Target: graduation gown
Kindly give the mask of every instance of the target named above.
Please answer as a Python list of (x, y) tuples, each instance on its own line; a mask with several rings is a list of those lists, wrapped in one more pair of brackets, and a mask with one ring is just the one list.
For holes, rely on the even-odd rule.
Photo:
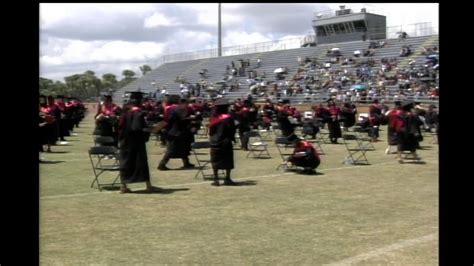
[(189, 156), (191, 147), (190, 142), (192, 140), (192, 136), (189, 130), (189, 122), (186, 118), (186, 110), (175, 105), (170, 108), (165, 110), (165, 121), (168, 123), (166, 127), (167, 152), (171, 158), (181, 158)]
[(307, 141), (300, 141), (295, 148), (293, 154), (295, 154), (299, 152), (303, 152), (307, 153), (304, 156), (300, 157), (296, 157), (292, 155), (289, 159), (289, 161), (293, 163), (295, 165), (301, 167), (314, 169), (318, 167), (320, 163), (320, 160), (319, 155), (315, 149), (312, 144)]
[(144, 115), (138, 107), (134, 107), (125, 113), (120, 118), (119, 126), (120, 160), (120, 173), (123, 183), (129, 183), (144, 182), (150, 179), (146, 148), (146, 143), (149, 137), (149, 133), (145, 132), (146, 124), (144, 117)]
[(288, 118), (290, 115), (289, 110), (285, 108), (280, 107), (278, 108), (277, 117), (277, 122), (279, 125), (282, 132), (282, 136), (287, 137), (294, 133), (294, 127), (295, 127), (290, 121)]
[(328, 122), (329, 137), (332, 138), (341, 138), (342, 136), (341, 128), (340, 127), (339, 118), (341, 111), (338, 107), (332, 106), (329, 110), (330, 113), (332, 118)]
[(236, 130), (234, 121), (232, 117), (228, 114), (222, 114), (215, 117), (210, 117), (209, 131), (211, 147), (211, 162), (214, 169), (234, 169), (233, 148), (232, 141), (235, 141), (235, 132)]

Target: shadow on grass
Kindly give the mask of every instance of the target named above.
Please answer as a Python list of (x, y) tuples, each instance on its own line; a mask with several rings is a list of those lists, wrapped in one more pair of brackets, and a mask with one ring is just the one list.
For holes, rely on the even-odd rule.
[(120, 186), (116, 185), (114, 186), (108, 185), (110, 186), (101, 186), (102, 189), (108, 191), (116, 191), (120, 190)]
[(405, 159), (403, 163), (406, 164), (428, 164), (424, 161), (410, 161)]
[(41, 161), (38, 163), (43, 164), (55, 164), (64, 162), (66, 161)]
[(165, 188), (153, 187), (153, 191), (149, 192), (145, 189), (132, 191), (131, 193), (134, 194), (170, 194), (179, 191), (187, 191), (190, 189), (188, 188)]
[[(232, 180), (237, 184), (233, 187), (238, 186), (253, 186), (257, 184), (257, 181), (251, 180), (239, 181), (241, 180), (236, 179)], [(222, 185), (220, 186), (224, 186), (226, 185)], [(232, 187), (231, 185), (230, 187)]]
[(260, 159), (258, 160), (262, 159), (265, 160), (270, 159), (274, 159), (271, 157), (248, 157), (245, 159)]
[(325, 174), (316, 170), (314, 172), (308, 173), (304, 173), (302, 169), (294, 168), (288, 168), (290, 169), (285, 169), (285, 172), (292, 172), (299, 175), (308, 176), (325, 175)]
[(429, 150), (433, 148), (432, 146), (421, 146), (417, 149), (422, 150)]

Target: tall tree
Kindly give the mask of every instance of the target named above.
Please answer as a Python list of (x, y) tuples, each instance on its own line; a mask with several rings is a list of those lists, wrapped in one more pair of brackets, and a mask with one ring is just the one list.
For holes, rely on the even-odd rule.
[(94, 72), (89, 70), (85, 72), (84, 71), (83, 77), (85, 84), (87, 92), (88, 90), (89, 97), (95, 96), (99, 96), (102, 89), (102, 83), (100, 79), (96, 77)]
[(52, 80), (40, 77), (39, 80), (39, 90), (40, 94), (49, 94), (53, 84), (53, 82)]
[(140, 66), (141, 73), (142, 71), (143, 76), (147, 74), (147, 73), (152, 71), (152, 68), (148, 65), (144, 64), (146, 65)]
[(102, 85), (104, 89), (108, 89), (114, 91), (116, 90), (118, 81), (117, 80), (115, 75), (110, 73), (107, 73), (102, 75)]
[(135, 77), (135, 72), (131, 70), (124, 70), (123, 69), (122, 74), (125, 78), (125, 79), (129, 80), (133, 78), (134, 75)]

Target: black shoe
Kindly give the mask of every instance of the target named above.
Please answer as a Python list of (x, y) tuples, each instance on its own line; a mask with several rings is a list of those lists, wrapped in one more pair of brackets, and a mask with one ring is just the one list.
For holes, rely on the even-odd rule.
[(230, 179), (225, 179), (223, 185), (228, 186), (235, 186), (238, 184), (234, 182)]
[(193, 164), (186, 164), (188, 165), (184, 165), (184, 166), (180, 168), (183, 169), (190, 169), (195, 167), (195, 165)]
[(214, 180), (211, 184), (213, 186), (220, 186), (220, 184), (218, 180)]
[(171, 170), (171, 169), (165, 166), (162, 166), (160, 165), (156, 168), (159, 170), (164, 171)]

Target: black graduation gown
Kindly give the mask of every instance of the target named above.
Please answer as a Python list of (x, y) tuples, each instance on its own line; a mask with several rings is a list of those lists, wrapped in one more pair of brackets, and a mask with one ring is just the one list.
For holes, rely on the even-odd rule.
[(419, 128), (419, 121), (414, 115), (409, 113), (410, 114), (404, 114), (401, 116), (405, 123), (404, 130), (405, 128), (404, 132), (400, 132), (396, 135), (400, 139), (399, 146), (399, 150), (406, 151), (408, 151), (415, 152), (418, 145), (419, 138), (418, 140)]
[(170, 111), (167, 128), (167, 133), (166, 137), (167, 141), (167, 152), (171, 158), (183, 158), (189, 156), (191, 146), (189, 141), (192, 141), (191, 134), (188, 126), (189, 122), (186, 118), (186, 110), (180, 107), (176, 107)]
[(338, 122), (337, 118), (334, 118), (329, 121), (328, 122), (329, 137), (332, 138), (341, 138), (342, 136), (342, 132), (341, 130), (339, 120)]
[(289, 114), (285, 111), (287, 110), (279, 110), (277, 114), (277, 122), (279, 125), (282, 132), (282, 136), (287, 137), (294, 133), (294, 125), (290, 122), (289, 118), (288, 120)]
[(210, 125), (209, 131), (211, 147), (211, 162), (214, 169), (234, 169), (233, 148), (232, 141), (235, 141), (235, 134), (236, 130), (235, 125), (233, 118), (228, 115), (222, 115), (217, 118), (212, 118), (213, 120)]
[(120, 119), (120, 132), (119, 136), (120, 150), (120, 164), (121, 168), (120, 173), (123, 183), (130, 183), (143, 182), (150, 179), (146, 148), (146, 143), (149, 137), (149, 133), (145, 132), (146, 124), (143, 113), (138, 109), (132, 109), (123, 114)]
[(343, 125), (346, 129), (347, 128), (354, 126), (356, 122), (356, 114), (353, 109), (347, 108), (343, 108), (341, 113), (341, 117), (343, 121)]
[(298, 152), (305, 152), (306, 154), (305, 156), (299, 157), (291, 156), (288, 160), (297, 166), (307, 168), (314, 169), (318, 167), (320, 163), (320, 157), (316, 155), (317, 153), (314, 148), (308, 143), (304, 143), (295, 148), (294, 153), (294, 154)]

